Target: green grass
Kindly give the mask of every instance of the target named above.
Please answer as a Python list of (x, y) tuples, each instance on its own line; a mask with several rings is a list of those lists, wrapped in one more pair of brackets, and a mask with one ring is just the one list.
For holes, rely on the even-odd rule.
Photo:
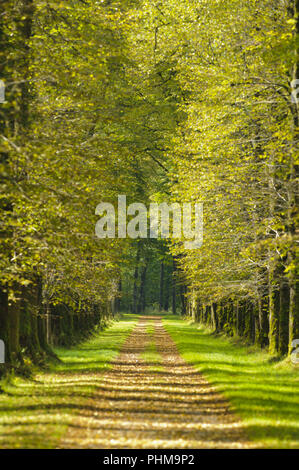
[(162, 359), (161, 355), (157, 352), (155, 343), (156, 342), (152, 341), (146, 347), (143, 353), (140, 354), (141, 358), (148, 364), (149, 364), (149, 371), (155, 372), (162, 372), (164, 369), (162, 365)]
[[(299, 369), (286, 360), (278, 363), (270, 363), (268, 354), (224, 337), (218, 337), (197, 325), (192, 325), (175, 316), (168, 315), (163, 318), (164, 325), (177, 344), (182, 356), (204, 374), (206, 378), (220, 390), (227, 397), (236, 413), (242, 418), (249, 437), (257, 447), (280, 448), (299, 448)], [(38, 373), (33, 381), (14, 377), (8, 382), (0, 384), (6, 393), (0, 393), (0, 448), (55, 448), (64, 434), (74, 415), (79, 412), (101, 383), (103, 372), (109, 369), (111, 361), (116, 357), (122, 344), (135, 325), (138, 317), (131, 315), (124, 315), (120, 322), (115, 322), (106, 330), (98, 333), (88, 340), (70, 349), (55, 349), (62, 362), (51, 366), (50, 370)], [(154, 329), (150, 322), (145, 329), (149, 337), (149, 344), (141, 356), (149, 365), (150, 370), (160, 370), (162, 359), (155, 346), (153, 337)]]
[(153, 323), (149, 321), (146, 327), (146, 333), (150, 336), (150, 341), (147, 345), (145, 349), (139, 356), (149, 365), (149, 371), (154, 372), (162, 372), (164, 369), (162, 365), (163, 360), (161, 356), (157, 351), (154, 336), (155, 331)]
[(137, 316), (126, 314), (119, 321), (114, 323), (104, 331), (98, 332), (90, 339), (70, 349), (57, 348), (55, 351), (61, 360), (59, 364), (52, 365), (49, 371), (39, 372), (33, 380), (25, 380), (17, 377), (0, 384), (5, 393), (0, 394), (0, 448), (55, 448), (66, 431), (74, 414), (79, 413), (87, 399), (92, 396), (101, 380), (102, 374), (111, 367), (110, 363), (117, 355), (124, 341), (136, 324)]
[(75, 372), (80, 372), (87, 374), (91, 372), (101, 372), (110, 368), (110, 362), (115, 358), (119, 351), (120, 346), (136, 324), (138, 316), (130, 314), (124, 314), (119, 322), (114, 322), (111, 327), (94, 335), (89, 340), (69, 349), (65, 348), (55, 348), (55, 352), (63, 363), (54, 366), (55, 372), (62, 372), (72, 374)]
[(155, 331), (154, 327), (153, 322), (150, 322), (150, 320), (146, 326), (146, 333), (152, 337), (154, 335)]
[(180, 352), (187, 362), (191, 363), (214, 385), (218, 388), (229, 401), (233, 409), (242, 419), (250, 439), (255, 442), (257, 447), (276, 448), (299, 448), (299, 368), (286, 360), (279, 363), (271, 363), (267, 354), (253, 347), (247, 347), (237, 342), (224, 337), (215, 336), (203, 328), (195, 324), (189, 324), (185, 321), (173, 315), (169, 315), (163, 318), (164, 325), (177, 345)]

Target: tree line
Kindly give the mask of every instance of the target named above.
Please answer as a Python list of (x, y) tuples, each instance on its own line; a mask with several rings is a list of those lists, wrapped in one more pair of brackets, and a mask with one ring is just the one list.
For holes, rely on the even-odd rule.
[[(0, 78), (5, 84), (5, 102), (0, 104), (1, 231), (0, 244), (0, 338), (5, 341), (7, 365), (22, 367), (26, 356), (37, 363), (52, 354), (51, 344), (71, 344), (111, 317), (118, 310), (130, 310), (138, 314), (155, 303), (158, 309), (190, 315), (220, 331), (243, 336), (276, 354), (287, 354), (299, 333), (297, 230), (298, 212), (298, 103), (297, 98), (299, 5), (297, 0), (197, 1), (72, 0), (68, 1), (4, 0), (0, 7)], [(128, 202), (204, 202), (204, 244), (199, 250), (185, 250), (183, 240), (159, 240), (97, 239), (94, 230), (96, 221), (95, 208), (102, 201), (115, 203), (119, 194), (126, 194)]]

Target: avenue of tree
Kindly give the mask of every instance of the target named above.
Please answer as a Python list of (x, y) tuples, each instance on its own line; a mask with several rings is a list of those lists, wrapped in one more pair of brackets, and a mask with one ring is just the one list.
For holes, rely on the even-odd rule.
[[(296, 79), (299, 84), (299, 0), (67, 0), (2, 0), (0, 6), (0, 78), (5, 84), (5, 102), (0, 104), (0, 337), (6, 345), (6, 367), (22, 367), (25, 356), (40, 364), (52, 353), (51, 344), (72, 344), (121, 310), (139, 313), (152, 308), (190, 316), (219, 332), (241, 336), (280, 356), (291, 353), (293, 339), (299, 339), (298, 266), (298, 102), (296, 98)], [(95, 235), (96, 207), (102, 200), (115, 204), (120, 194), (126, 195), (128, 203), (202, 202), (204, 207), (204, 241), (201, 249), (187, 250), (182, 240), (112, 238), (98, 239)]]

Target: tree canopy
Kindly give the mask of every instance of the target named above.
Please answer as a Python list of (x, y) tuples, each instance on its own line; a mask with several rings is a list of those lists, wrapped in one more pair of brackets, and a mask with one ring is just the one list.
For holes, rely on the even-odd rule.
[[(293, 339), (299, 338), (298, 278), (298, 204), (298, 101), (296, 97), (298, 74), (298, 0), (205, 0), (199, 1), (95, 0), (3, 0), (0, 7), (0, 78), (5, 84), (5, 102), (0, 104), (0, 157), (1, 195), (0, 280), (1, 290), (0, 337), (6, 342), (9, 363), (23, 362), (24, 351), (37, 360), (52, 352), (48, 344), (72, 342), (119, 309), (131, 309), (136, 313), (155, 303), (161, 309), (190, 314), (220, 331), (244, 336), (269, 349), (272, 354), (291, 352)], [(128, 203), (175, 202), (202, 202), (204, 206), (204, 243), (200, 249), (187, 251), (182, 240), (112, 238), (98, 239), (95, 234), (96, 206), (102, 201), (114, 203), (121, 194), (126, 195)]]

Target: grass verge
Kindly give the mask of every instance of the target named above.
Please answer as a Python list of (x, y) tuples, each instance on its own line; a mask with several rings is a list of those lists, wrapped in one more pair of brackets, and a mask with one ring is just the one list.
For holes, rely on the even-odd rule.
[(101, 381), (102, 374), (110, 367), (110, 363), (117, 355), (123, 343), (136, 324), (138, 317), (130, 314), (124, 314), (119, 322), (114, 322), (108, 329), (96, 333), (88, 340), (69, 349), (57, 348), (55, 351), (61, 360), (59, 364), (51, 364), (49, 371), (38, 373), (33, 380), (27, 380), (16, 377), (1, 384), (4, 393), (0, 394), (0, 448), (55, 448), (71, 422), (73, 414), (80, 413), (87, 399), (91, 397), (97, 386)]
[(299, 368), (287, 360), (276, 363), (271, 362), (268, 354), (253, 347), (245, 346), (239, 342), (223, 337), (216, 336), (197, 324), (191, 324), (173, 315), (168, 315), (163, 318), (163, 324), (177, 345), (181, 354), (187, 362), (193, 364), (228, 400), (231, 404), (232, 408), (242, 419), (249, 438), (259, 447), (272, 448), (299, 448)]

